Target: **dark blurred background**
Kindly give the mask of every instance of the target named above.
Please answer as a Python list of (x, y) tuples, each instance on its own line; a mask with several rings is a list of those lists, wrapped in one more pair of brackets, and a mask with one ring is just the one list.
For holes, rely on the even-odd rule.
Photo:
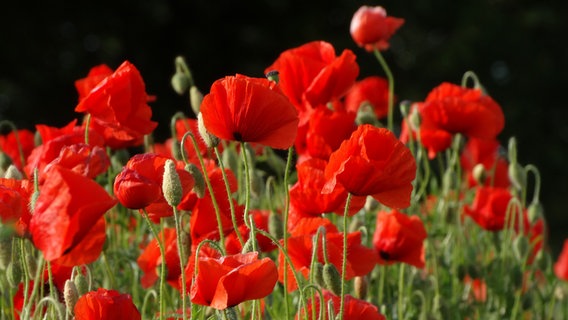
[(324, 40), (333, 44), (339, 53), (346, 48), (353, 50), (358, 56), (362, 76), (383, 73), (373, 56), (358, 48), (349, 37), (349, 26), (352, 15), (362, 5), (383, 5), (391, 16), (406, 18), (406, 23), (391, 41), (391, 50), (384, 54), (395, 75), (397, 96), (403, 99), (422, 100), (431, 89), (444, 81), (459, 83), (465, 70), (475, 71), (490, 94), (502, 107), (506, 116), (506, 127), (500, 138), (505, 145), (509, 137), (516, 136), (519, 143), (519, 157), (522, 164), (534, 163), (541, 170), (543, 182), (541, 199), (550, 225), (553, 250), (557, 252), (562, 240), (568, 237), (568, 212), (565, 202), (568, 197), (568, 112), (563, 92), (568, 91), (567, 0), (545, 1), (485, 0), (469, 1), (441, 0), (386, 1), (320, 0), (249, 0), (245, 1), (179, 0), (110, 1), (101, 0), (80, 4), (72, 1), (28, 2), (4, 4), (0, 14), (0, 119), (12, 119), (19, 127), (32, 129), (40, 123), (59, 127), (80, 116), (73, 111), (78, 100), (73, 81), (86, 76), (91, 66), (106, 63), (113, 69), (128, 59), (137, 66), (145, 80), (148, 92), (158, 97), (153, 104), (154, 120), (160, 123), (156, 132), (159, 139), (166, 137), (168, 120), (178, 110), (190, 113), (186, 96), (179, 97), (170, 89), (170, 78), (174, 71), (173, 61), (176, 55), (186, 56), (198, 86), (205, 94), (214, 80), (235, 73), (258, 76), (285, 50), (315, 40)]

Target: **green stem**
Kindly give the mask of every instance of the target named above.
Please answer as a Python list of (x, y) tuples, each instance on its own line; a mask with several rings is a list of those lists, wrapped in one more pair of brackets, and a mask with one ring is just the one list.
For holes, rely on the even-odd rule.
[(349, 206), (351, 201), (352, 195), (351, 193), (348, 193), (344, 210), (343, 217), (343, 251), (342, 256), (341, 279), (341, 288), (340, 301), (339, 320), (343, 320), (344, 315), (345, 293), (345, 278), (347, 262), (347, 244), (348, 228), (347, 221), (349, 210)]
[[(243, 216), (244, 220), (247, 225), (249, 224), (249, 219), (248, 217), (250, 208), (251, 188), (251, 178), (250, 180), (251, 169), (249, 166), (247, 153), (246, 146), (245, 142), (241, 142), (241, 153), (243, 158), (245, 179), (245, 204)], [(249, 225), (249, 229), (252, 230), (252, 226)]]
[(89, 112), (86, 116), (85, 121), (85, 144), (89, 145), (89, 130), (91, 118), (91, 114)]
[(159, 306), (160, 320), (165, 319), (165, 301), (164, 296), (165, 292), (166, 266), (166, 260), (164, 247), (152, 222), (149, 218), (146, 211), (144, 209), (142, 214), (152, 234), (156, 240), (160, 251), (161, 257), (162, 262), (160, 268), (160, 275), (159, 298), (160, 302)]
[(376, 47), (373, 52), (375, 56), (379, 62), (384, 71), (388, 81), (388, 117), (387, 128), (392, 131), (393, 129), (393, 115), (394, 93), (394, 79), (391, 71), (383, 56)]
[[(283, 240), (284, 245), (283, 250), (284, 253), (287, 254), (288, 244), (288, 229), (289, 209), (290, 203), (289, 186), (289, 182), (291, 167), (292, 165), (293, 147), (289, 147), (288, 152), (285, 172), (284, 175), (284, 188), (285, 200), (284, 217)], [(288, 296), (287, 287), (288, 279), (287, 272), (284, 272), (283, 280), (284, 284), (284, 301), (285, 305), (286, 319), (290, 313), (290, 309), (288, 300)], [(285, 260), (283, 264), (284, 270), (287, 270), (287, 260)], [(293, 268), (292, 264), (289, 265)]]
[(404, 319), (403, 305), (404, 287), (404, 277), (405, 265), (406, 264), (402, 263), (399, 266), (399, 271), (398, 292), (398, 304), (397, 308), (398, 314), (398, 319), (400, 320)]
[(175, 206), (172, 207), (174, 214), (175, 223), (176, 231), (176, 237), (178, 249), (178, 254), (180, 262), (181, 278), (181, 285), (182, 289), (181, 293), (182, 305), (182, 314), (183, 320), (187, 320), (186, 309), (186, 288), (185, 265), (185, 261), (184, 257), (185, 257), (184, 249), (182, 241), (182, 232), (183, 232), (181, 224), (181, 219), (180, 214)]
[(244, 247), (245, 242), (241, 234), (238, 230), (238, 224), (233, 201), (232, 201), (230, 185), (228, 179), (220, 153), (219, 152), (218, 147), (214, 147), (214, 151), (218, 160), (219, 158), (218, 164), (221, 170), (223, 179), (225, 186), (229, 203), (231, 215), (231, 219), (233, 224), (233, 228), (242, 247)]

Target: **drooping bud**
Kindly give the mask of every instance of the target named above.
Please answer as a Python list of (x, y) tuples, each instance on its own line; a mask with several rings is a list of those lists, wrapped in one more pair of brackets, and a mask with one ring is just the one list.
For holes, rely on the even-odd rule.
[(354, 289), (355, 297), (362, 300), (366, 299), (367, 294), (368, 282), (367, 278), (364, 276), (358, 276), (354, 278)]
[(21, 180), (23, 179), (23, 175), (22, 174), (18, 168), (12, 164), (6, 170), (4, 174), (4, 178), (8, 179)]
[(279, 72), (276, 70), (271, 70), (266, 74), (266, 78), (269, 80), (273, 81), (277, 83), (279, 83)]
[(22, 269), (19, 259), (16, 259), (11, 261), (8, 265), (6, 272), (6, 276), (9, 284), (12, 288), (16, 288), (21, 281), (23, 276)]
[(357, 125), (365, 124), (369, 124), (375, 126), (378, 124), (378, 119), (373, 107), (368, 101), (364, 101), (359, 107), (358, 111), (357, 112), (355, 121)]
[(479, 163), (476, 165), (475, 165), (472, 171), (472, 175), (474, 179), (478, 185), (482, 185), (484, 184), (487, 177), (485, 168), (483, 164)]
[(529, 240), (526, 236), (520, 235), (514, 239), (513, 242), (513, 252), (516, 258), (519, 263), (524, 263), (524, 260), (526, 256), (530, 249), (530, 245)]
[(196, 194), (197, 194), (198, 198), (203, 198), (205, 193), (205, 182), (204, 177), (202, 173), (196, 165), (192, 163), (189, 163), (185, 165), (185, 170), (190, 173), (194, 180), (194, 185), (193, 189)]
[(176, 69), (176, 73), (172, 76), (171, 81), (171, 83), (172, 87), (177, 94), (182, 95), (190, 88), (191, 81), (188, 76), (184, 73)]
[(191, 86), (190, 91), (190, 104), (193, 111), (196, 115), (200, 113), (200, 109), (203, 98), (203, 95), (199, 89), (195, 86)]
[(73, 280), (79, 296), (81, 296), (89, 292), (89, 286), (87, 278), (82, 274), (83, 273), (78, 272)]
[(325, 283), (323, 279), (323, 270), (324, 268), (322, 264), (318, 261), (316, 261), (314, 265), (314, 269), (313, 271), (315, 283), (321, 287), (324, 288), (326, 287)]
[(65, 283), (64, 288), (64, 300), (67, 311), (71, 316), (73, 316), (73, 312), (75, 305), (78, 301), (79, 297), (78, 291), (74, 282), (73, 281), (68, 279)]
[(242, 248), (241, 253), (244, 254), (256, 251), (255, 248), (259, 248), (257, 247), (259, 246), (256, 238), (251, 237), (247, 240)]
[(176, 170), (176, 166), (174, 160), (168, 159), (164, 166), (164, 171), (162, 185), (162, 189), (164, 197), (170, 206), (175, 207), (180, 204), (183, 194), (181, 182), (178, 174)]
[(270, 235), (277, 239), (282, 239), (283, 237), (283, 224), (281, 216), (273, 212), (272, 211), (269, 215), (268, 220), (268, 230)]
[(339, 272), (335, 266), (330, 263), (328, 263), (323, 266), (323, 281), (326, 288), (336, 295), (340, 295), (341, 291), (341, 276)]
[(529, 206), (527, 210), (527, 214), (530, 222), (533, 223), (544, 216), (544, 209), (541, 203), (537, 200), (538, 201), (532, 201)]
[(212, 148), (216, 147), (219, 143), (219, 138), (208, 132), (206, 128), (205, 127), (201, 113), (199, 113), (197, 117), (198, 123), (198, 130), (200, 135), (204, 141), (208, 148)]
[[(0, 233), (0, 270), (5, 270), (8, 266), (11, 261), (12, 247), (12, 237), (8, 235), (5, 235), (3, 231), (1, 235)], [(2, 228), (2, 232), (4, 229), (6, 228)]]
[(240, 164), (241, 166), (240, 159), (241, 159), (237, 153), (234, 149), (235, 148), (226, 148), (223, 150), (222, 157), (222, 161), (224, 165), (224, 166), (229, 168), (234, 172), (238, 172), (239, 168)]
[(514, 187), (519, 191), (524, 189), (526, 187), (527, 179), (527, 175), (522, 166), (516, 162), (512, 162), (509, 164), (508, 171), (509, 179)]

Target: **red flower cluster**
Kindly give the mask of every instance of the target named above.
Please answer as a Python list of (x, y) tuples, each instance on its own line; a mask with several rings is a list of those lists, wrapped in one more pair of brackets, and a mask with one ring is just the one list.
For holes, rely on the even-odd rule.
[(75, 305), (74, 310), (75, 320), (94, 320), (98, 319), (115, 320), (120, 320), (127, 319), (134, 320), (141, 319), (141, 315), (136, 307), (133, 303), (132, 298), (129, 294), (122, 294), (115, 290), (109, 290), (100, 288), (96, 291), (91, 291), (80, 297)]

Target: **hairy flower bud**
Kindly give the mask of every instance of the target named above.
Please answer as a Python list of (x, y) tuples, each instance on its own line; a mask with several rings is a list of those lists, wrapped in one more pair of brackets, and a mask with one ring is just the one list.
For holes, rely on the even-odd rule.
[(191, 86), (190, 91), (190, 104), (193, 111), (196, 115), (200, 113), (200, 109), (203, 98), (203, 95), (199, 89), (195, 86)]
[(358, 276), (354, 278), (354, 289), (355, 297), (362, 300), (366, 299), (367, 294), (368, 282), (367, 278), (363, 276)]
[(472, 171), (472, 175), (477, 184), (482, 185), (484, 184), (487, 177), (485, 168), (483, 164), (479, 163), (476, 165), (475, 165)]
[(509, 179), (514, 187), (519, 191), (525, 188), (527, 183), (527, 175), (522, 166), (516, 162), (512, 162), (509, 164), (508, 171)]
[(191, 79), (184, 73), (179, 71), (175, 71), (177, 72), (172, 76), (171, 81), (171, 83), (172, 87), (177, 94), (182, 95), (188, 90), (191, 84)]
[(333, 293), (337, 295), (341, 294), (341, 277), (339, 272), (333, 264), (328, 263), (323, 266), (323, 280), (325, 287)]
[(165, 198), (169, 205), (173, 207), (177, 206), (181, 201), (183, 193), (181, 182), (178, 174), (176, 170), (176, 166), (174, 160), (168, 159), (165, 163), (164, 167), (164, 171), (162, 183), (162, 190)]
[(81, 296), (88, 292), (89, 292), (89, 285), (87, 279), (83, 274), (79, 273), (78, 272), (73, 280), (79, 296)]
[(76, 303), (79, 298), (79, 296), (77, 288), (74, 282), (73, 281), (68, 279), (65, 283), (64, 288), (64, 300), (67, 311), (70, 315), (73, 315), (73, 311)]
[(198, 123), (198, 131), (208, 148), (212, 148), (216, 147), (219, 143), (219, 138), (208, 132), (204, 125), (203, 118), (201, 113), (199, 113), (197, 117)]
[(283, 224), (281, 216), (273, 212), (272, 211), (269, 215), (268, 220), (268, 230), (270, 235), (277, 239), (282, 239), (283, 237)]
[(198, 198), (203, 198), (205, 193), (205, 182), (204, 177), (202, 173), (196, 165), (192, 163), (189, 163), (185, 165), (185, 170), (190, 173), (194, 180), (194, 185), (193, 189), (196, 194), (197, 194)]

